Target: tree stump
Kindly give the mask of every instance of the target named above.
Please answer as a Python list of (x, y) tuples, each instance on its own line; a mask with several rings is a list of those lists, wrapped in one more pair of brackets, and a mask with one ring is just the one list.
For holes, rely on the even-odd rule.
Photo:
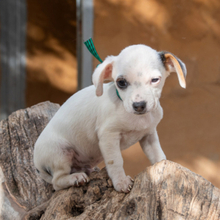
[(166, 160), (147, 168), (135, 178), (134, 186), (129, 194), (119, 193), (115, 191), (105, 169), (95, 172), (91, 174), (89, 183), (80, 187), (71, 187), (67, 189), (54, 192), (53, 188), (38, 176), (33, 164), (33, 147), (36, 140), (43, 129), (58, 109), (58, 105), (49, 102), (45, 102), (26, 109), (17, 111), (10, 115), (7, 120), (0, 121), (0, 219), (7, 220), (18, 220), (22, 219), (31, 220), (69, 220), (119, 219), (151, 219), (155, 220), (182, 219), (220, 219), (220, 190), (202, 177), (196, 174), (176, 163)]

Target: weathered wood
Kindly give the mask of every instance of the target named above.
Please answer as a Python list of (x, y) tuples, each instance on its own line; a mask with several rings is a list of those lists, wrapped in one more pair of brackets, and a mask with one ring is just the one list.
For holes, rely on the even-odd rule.
[(104, 168), (100, 173), (93, 173), (89, 184), (85, 186), (78, 188), (73, 187), (66, 190), (59, 191), (54, 193), (47, 207), (42, 210), (37, 212), (29, 213), (26, 219), (32, 219), (31, 216), (33, 216), (37, 219), (46, 220), (64, 220), (68, 219), (71, 220), (76, 219), (80, 220), (87, 219), (104, 219), (144, 219), (165, 220), (176, 219), (180, 220), (185, 219), (191, 219), (195, 220), (200, 219), (220, 219), (220, 190), (215, 187), (209, 182), (200, 176), (181, 166), (171, 161), (163, 161), (148, 168), (136, 177), (133, 189), (129, 194), (118, 193), (112, 188), (112, 184)]
[(46, 183), (38, 177), (34, 167), (32, 158), (33, 154), (33, 146), (38, 136), (48, 122), (57, 110), (59, 106), (46, 102), (27, 109), (18, 111), (9, 116), (7, 120), (1, 121), (0, 126), (0, 172), (0, 181), (1, 185), (0, 192), (0, 200), (1, 208), (0, 217), (5, 220), (10, 219), (18, 219), (34, 220), (38, 219), (43, 220), (71, 220), (76, 219), (80, 220), (107, 219), (153, 219), (158, 220), (179, 219), (191, 219), (195, 220), (200, 219), (210, 219), (215, 220), (220, 219), (220, 190), (202, 177), (196, 174), (176, 163), (169, 161), (163, 161), (147, 168), (135, 178), (134, 186), (129, 194), (119, 193), (115, 191), (105, 169), (95, 172), (91, 174), (89, 183), (80, 187), (71, 187), (67, 189), (53, 192), (51, 185)]
[[(52, 194), (52, 187), (38, 177), (33, 164), (33, 147), (40, 133), (58, 109), (60, 105), (53, 104), (49, 102), (45, 102), (24, 110), (20, 110), (13, 113), (9, 116), (7, 120), (2, 120), (0, 123), (0, 167), (2, 170), (2, 178), (0, 179), (2, 191), (5, 195), (1, 194), (1, 199), (11, 204), (11, 209), (14, 209), (14, 214), (20, 216), (36, 206), (41, 204), (49, 199)], [(2, 203), (1, 212), (6, 216), (9, 214), (7, 208), (5, 211)]]

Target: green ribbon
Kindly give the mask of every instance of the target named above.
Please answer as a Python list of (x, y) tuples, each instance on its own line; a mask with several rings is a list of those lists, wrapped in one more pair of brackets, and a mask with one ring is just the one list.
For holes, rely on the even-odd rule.
[(92, 38), (89, 39), (83, 43), (85, 44), (87, 48), (90, 52), (98, 61), (102, 63), (103, 62), (101, 58), (99, 56), (95, 48)]
[[(101, 58), (99, 56), (95, 48), (92, 38), (91, 38), (86, 41), (84, 43), (87, 48), (90, 52), (98, 61), (102, 63), (103, 62)], [(119, 99), (122, 101), (122, 100), (116, 87), (116, 93)]]

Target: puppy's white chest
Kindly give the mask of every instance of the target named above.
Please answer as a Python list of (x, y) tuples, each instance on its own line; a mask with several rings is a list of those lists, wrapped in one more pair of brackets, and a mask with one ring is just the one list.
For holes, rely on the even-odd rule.
[(136, 118), (136, 120), (133, 118), (132, 117), (130, 121), (127, 121), (127, 128), (129, 128), (129, 130), (125, 130), (121, 132), (121, 137), (120, 146), (121, 150), (127, 149), (127, 148), (141, 140), (143, 137), (149, 134), (154, 130), (161, 119), (162, 117), (162, 110), (161, 106), (158, 110), (150, 114), (145, 118)]
[(146, 133), (146, 131), (142, 132), (144, 131), (139, 132), (141, 131), (127, 131), (129, 132), (125, 132), (121, 133), (120, 149), (123, 150), (127, 149), (128, 148), (132, 145), (133, 145), (142, 139)]

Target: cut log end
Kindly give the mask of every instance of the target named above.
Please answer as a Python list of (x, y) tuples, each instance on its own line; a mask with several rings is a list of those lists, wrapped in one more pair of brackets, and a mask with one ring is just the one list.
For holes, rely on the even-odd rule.
[(196, 174), (176, 163), (166, 160), (163, 161), (147, 168), (135, 178), (134, 186), (129, 194), (119, 193), (114, 190), (112, 183), (107, 174), (105, 168), (100, 171), (93, 172), (90, 177), (90, 182), (84, 186), (78, 187), (71, 187), (67, 189), (54, 192), (51, 185), (48, 184), (39, 177), (33, 165), (33, 147), (36, 140), (43, 129), (58, 109), (60, 107), (49, 102), (45, 102), (27, 109), (18, 111), (9, 116), (9, 118), (0, 122), (0, 179), (1, 183), (0, 188), (1, 209), (0, 216), (1, 219), (53, 220), (76, 219), (153, 219), (211, 219), (215, 220), (220, 219), (220, 190), (202, 177)]

